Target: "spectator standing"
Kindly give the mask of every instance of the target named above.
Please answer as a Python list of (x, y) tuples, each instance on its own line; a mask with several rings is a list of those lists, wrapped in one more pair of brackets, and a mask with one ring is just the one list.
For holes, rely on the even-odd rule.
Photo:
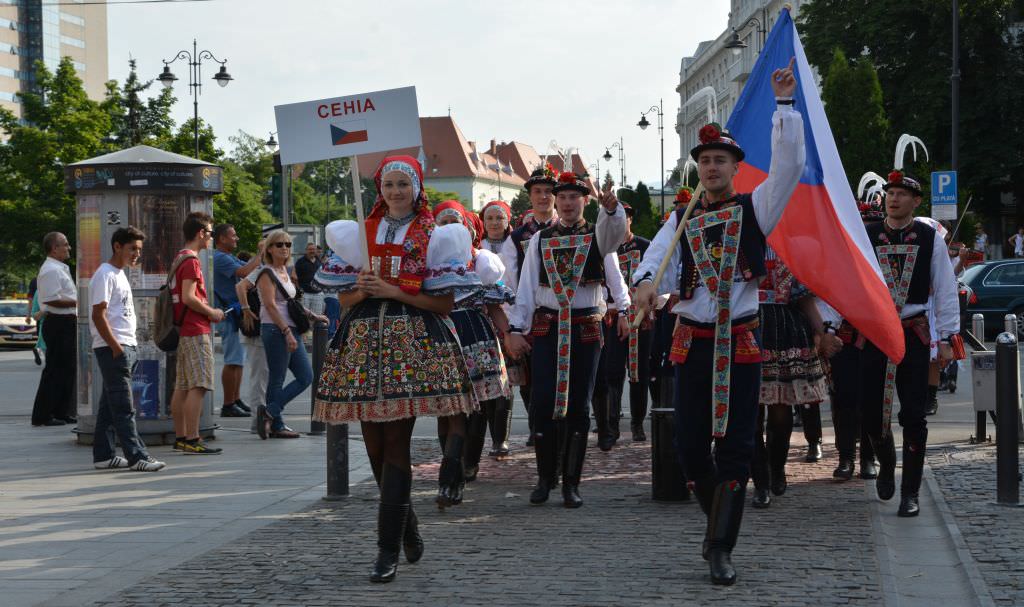
[(28, 288), (27, 297), (30, 303), (30, 310), (29, 314), (25, 319), (26, 324), (32, 324), (35, 319), (35, 331), (37, 338), (37, 342), (33, 347), (33, 353), (36, 366), (41, 366), (42, 362), (41, 357), (41, 351), (45, 349), (45, 344), (42, 339), (41, 334), (41, 319), (42, 315), (36, 316), (40, 311), (37, 293), (37, 279), (33, 276)]
[(46, 363), (43, 369), (32, 412), (32, 426), (59, 426), (68, 423), (76, 423), (76, 390), (77, 350), (76, 344), (77, 290), (69, 268), (65, 262), (70, 257), (70, 245), (65, 235), (58, 232), (50, 232), (43, 238), (43, 246), (47, 256), (37, 276), (37, 292), (41, 310), (46, 314), (46, 320), (42, 333), (43, 340), (48, 344)]
[(214, 361), (211, 336), (211, 323), (224, 321), (224, 311), (209, 306), (204, 279), (198, 257), (199, 252), (210, 247), (213, 240), (212, 219), (206, 213), (194, 212), (188, 215), (183, 224), (183, 234), (187, 244), (176, 256), (177, 268), (174, 273), (172, 291), (175, 318), (181, 318), (174, 390), (171, 404), (176, 438), (174, 448), (186, 454), (220, 454), (222, 449), (207, 446), (199, 437), (199, 423), (205, 392), (213, 390)]
[(1008, 239), (1009, 244), (1013, 247), (1013, 253), (1014, 257), (1024, 257), (1024, 227), (1019, 227), (1017, 232)]
[(321, 290), (314, 282), (314, 277), (322, 264), (321, 257), (321, 249), (314, 242), (308, 242), (306, 247), (304, 256), (297, 260), (294, 265), (294, 271), (300, 291), (304, 294), (303, 298), (306, 306), (315, 313), (320, 314), (324, 313), (324, 302)]
[(241, 399), (240, 391), (245, 359), (245, 352), (240, 340), (239, 326), (241, 310), (234, 286), (259, 265), (259, 254), (247, 263), (238, 259), (233, 253), (237, 248), (239, 238), (233, 224), (223, 223), (214, 227), (214, 302), (216, 306), (226, 311), (225, 319), (217, 324), (217, 331), (220, 335), (224, 361), (221, 377), (223, 396), (221, 417), (249, 417), (252, 411)]
[[(123, 268), (135, 266), (140, 256), (145, 235), (136, 228), (129, 226), (115, 231), (111, 239), (112, 257), (97, 269), (89, 284), (90, 306), (90, 330), (93, 351), (101, 374), (102, 390), (96, 418), (93, 448), (94, 467), (98, 469), (130, 468), (137, 471), (154, 472), (164, 468), (165, 464), (150, 456), (136, 429), (132, 390), (132, 377), (137, 361), (136, 318), (131, 287)], [(120, 443), (125, 457), (115, 455), (116, 438)]]
[(986, 256), (988, 241), (988, 236), (981, 224), (978, 224), (976, 231), (976, 236), (974, 246), (974, 250), (981, 253)]
[[(258, 408), (266, 405), (266, 397), (268, 381), (268, 368), (266, 354), (261, 335), (250, 336), (242, 334), (241, 339), (246, 351), (245, 360), (245, 375), (248, 379), (248, 392), (247, 397), (252, 406)], [(238, 282), (235, 287), (237, 296), (241, 306), (242, 314), (240, 325), (248, 331), (254, 326), (259, 328), (260, 322), (259, 309), (253, 310), (249, 307), (249, 291), (254, 288), (261, 272), (265, 266), (260, 265), (247, 276)], [(256, 419), (252, 418), (251, 433), (258, 433)], [(260, 244), (261, 258), (264, 248), (262, 240)]]

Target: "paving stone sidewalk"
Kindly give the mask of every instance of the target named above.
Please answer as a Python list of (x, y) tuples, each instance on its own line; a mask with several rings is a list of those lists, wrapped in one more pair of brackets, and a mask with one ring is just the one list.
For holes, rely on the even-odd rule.
[(1021, 557), (1024, 544), (1024, 508), (996, 505), (996, 447), (991, 445), (971, 445), (963, 443), (930, 450), (927, 461), (969, 552), (975, 560), (993, 601), (996, 605), (1024, 605), (1024, 561)]
[(831, 481), (834, 453), (818, 464), (802, 463), (802, 449), (791, 452), (789, 491), (764, 512), (747, 508), (740, 543), (733, 556), (741, 578), (734, 588), (713, 587), (698, 550), (705, 525), (697, 503), (658, 503), (650, 500), (649, 443), (632, 443), (627, 433), (611, 453), (597, 451), (592, 437), (581, 492), (586, 503), (579, 511), (562, 508), (560, 496), (543, 506), (530, 506), (526, 500), (534, 479), (533, 455), (518, 441), (510, 459), (499, 462), (484, 457), (479, 480), (468, 487), (465, 504), (441, 513), (433, 506), (439, 453), (435, 441), (417, 440), (414, 445), (414, 500), (427, 550), (419, 564), (401, 564), (396, 582), (372, 586), (366, 578), (375, 553), (376, 487), (366, 483), (355, 486), (348, 501), (321, 502), (106, 599), (102, 605), (454, 605), (852, 605), (883, 604), (864, 481), (836, 484)]

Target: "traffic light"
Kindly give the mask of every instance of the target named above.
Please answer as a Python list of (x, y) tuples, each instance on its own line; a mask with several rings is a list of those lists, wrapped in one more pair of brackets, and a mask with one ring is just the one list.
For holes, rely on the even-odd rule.
[(282, 215), (282, 175), (278, 174), (271, 175), (270, 196), (271, 200), (270, 205), (270, 213), (275, 218), (280, 218)]

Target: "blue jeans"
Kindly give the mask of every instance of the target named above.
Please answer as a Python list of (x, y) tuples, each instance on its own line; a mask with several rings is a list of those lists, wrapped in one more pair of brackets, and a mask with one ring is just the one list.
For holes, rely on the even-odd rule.
[(330, 295), (325, 296), (325, 310), (324, 314), (328, 317), (329, 322), (328, 327), (328, 339), (332, 338), (340, 323), (341, 315), (341, 307), (339, 301), (336, 296)]
[(137, 360), (137, 351), (135, 346), (122, 346), (124, 352), (123, 356), (114, 358), (110, 347), (95, 348), (94, 352), (102, 378), (102, 390), (96, 418), (93, 449), (94, 463), (110, 460), (115, 454), (115, 438), (120, 441), (124, 454), (130, 465), (149, 456), (136, 428), (131, 379)]
[[(265, 349), (268, 367), (267, 410), (273, 419), (272, 430), (277, 431), (285, 427), (282, 415), (284, 407), (312, 384), (312, 368), (301, 337), (296, 335), (298, 346), (294, 352), (288, 352), (285, 336), (275, 324), (264, 322), (261, 326), (261, 337)], [(289, 384), (284, 385), (285, 376), (289, 369), (295, 378)]]

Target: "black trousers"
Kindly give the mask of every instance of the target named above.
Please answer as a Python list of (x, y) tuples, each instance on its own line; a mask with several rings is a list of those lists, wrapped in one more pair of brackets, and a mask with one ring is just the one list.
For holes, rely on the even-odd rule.
[(860, 364), (861, 350), (852, 342), (846, 345), (830, 359), (832, 384), (831, 399), (831, 406), (837, 446), (840, 459), (854, 461), (856, 454), (856, 443), (861, 434), (862, 423), (861, 400), (861, 368)]
[(76, 416), (77, 322), (77, 314), (47, 314), (43, 323), (42, 333), (46, 348), (45, 365), (42, 372), (34, 403), (32, 414), (32, 424), (38, 425), (54, 418), (68, 418)]
[(668, 407), (672, 405), (661, 395), (665, 394), (669, 395), (673, 394), (674, 367), (669, 358), (669, 354), (676, 315), (670, 312), (670, 307), (667, 303), (656, 315), (654, 328), (650, 337), (649, 374), (649, 392), (654, 402), (656, 407)]
[[(928, 376), (930, 357), (930, 350), (913, 331), (906, 331), (905, 336), (906, 354), (896, 369), (895, 385), (900, 404), (897, 419), (902, 428), (904, 450), (910, 448), (916, 453), (924, 454), (928, 433), (926, 415), (928, 403)], [(861, 382), (863, 398), (863, 422), (870, 439), (877, 444), (881, 438), (885, 372), (887, 357), (876, 347), (868, 341), (861, 354)]]
[[(713, 339), (694, 339), (685, 362), (675, 366), (675, 428), (678, 447), (686, 478), (693, 480), (710, 479), (716, 484), (734, 480), (744, 487), (750, 476), (751, 461), (754, 454), (756, 423), (758, 414), (761, 372), (761, 363), (732, 364), (730, 380), (730, 397), (728, 426), (724, 437), (712, 438)], [(755, 338), (760, 344), (760, 331), (754, 330)]]
[[(638, 331), (638, 382), (629, 381), (629, 390), (631, 425), (636, 425), (642, 423), (647, 413), (649, 399), (648, 392), (651, 372), (650, 367), (650, 353), (653, 330)], [(611, 392), (621, 396), (622, 392), (621, 387), (628, 376), (629, 350), (629, 339), (618, 340), (617, 329), (614, 325), (606, 331), (606, 340), (603, 357), (606, 361), (605, 376), (609, 385), (619, 387), (618, 391)], [(621, 409), (621, 400), (609, 403), (610, 414), (613, 418), (617, 418)], [(602, 382), (599, 376), (598, 383)]]
[[(577, 431), (586, 437), (590, 427), (590, 405), (593, 394), (603, 339), (600, 322), (597, 327), (574, 323), (571, 328), (571, 352), (567, 412), (564, 421), (564, 427), (568, 437)], [(558, 426), (553, 418), (555, 403), (557, 356), (557, 324), (553, 323), (547, 335), (535, 336), (531, 352), (531, 391), (529, 415), (533, 432), (555, 437)]]

